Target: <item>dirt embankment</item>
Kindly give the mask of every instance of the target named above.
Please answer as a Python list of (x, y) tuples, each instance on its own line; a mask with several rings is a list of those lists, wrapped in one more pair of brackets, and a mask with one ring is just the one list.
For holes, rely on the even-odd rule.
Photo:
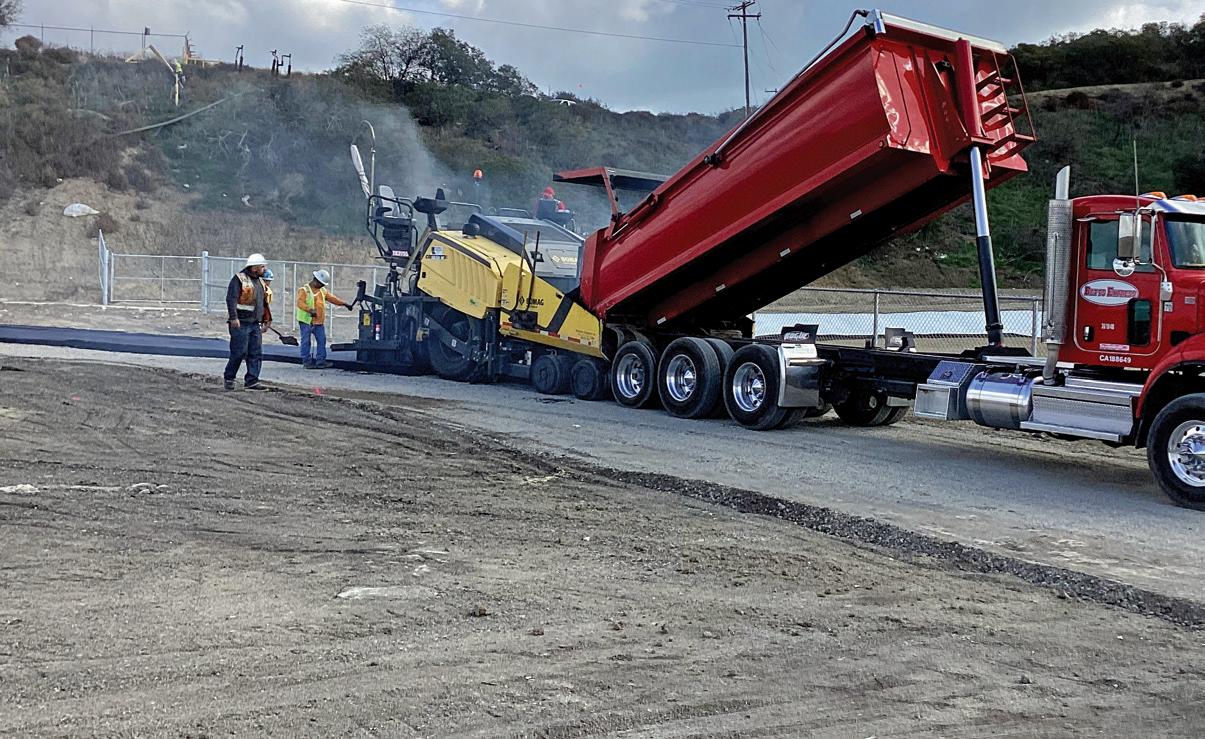
[[(96, 238), (97, 224), (104, 226), (109, 249), (120, 253), (195, 256), (205, 249), (215, 256), (240, 256), (259, 251), (274, 259), (306, 261), (330, 261), (355, 264), (370, 263), (375, 252), (367, 238), (334, 237), (314, 229), (294, 228), (270, 212), (261, 211), (255, 203), (228, 211), (201, 210), (193, 204), (194, 196), (164, 187), (144, 196), (131, 192), (117, 192), (92, 180), (70, 179), (49, 190), (21, 191), (0, 206), (0, 271), (10, 283), (4, 295), (11, 300), (99, 302), (98, 253)], [(64, 207), (79, 202), (100, 211), (103, 215), (73, 218), (63, 216)]]
[(1036, 589), (1010, 577), (961, 574), (934, 560), (905, 562), (766, 516), (744, 515), (683, 498), (658, 479), (659, 490), (508, 450), (487, 437), (439, 422), (437, 403), (398, 409), (284, 392), (227, 394), (212, 380), (130, 367), (8, 359), (0, 373), (0, 691), (0, 734), (221, 734), (459, 736), (614, 734), (641, 736), (1012, 734), (1199, 735), (1204, 726), (1205, 648), (1198, 631)]

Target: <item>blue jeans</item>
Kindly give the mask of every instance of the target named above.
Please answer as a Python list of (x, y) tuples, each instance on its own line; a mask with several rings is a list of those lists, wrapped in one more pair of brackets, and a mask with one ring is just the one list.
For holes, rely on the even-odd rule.
[(234, 382), (241, 364), (245, 361), (247, 366), (244, 381), (249, 386), (258, 382), (262, 361), (262, 331), (261, 324), (243, 320), (239, 328), (228, 327), (230, 338), (230, 356), (224, 372), (224, 380), (228, 383)]
[[(299, 323), (300, 331), (300, 357), (303, 364), (321, 363), (326, 360), (327, 352), (325, 326), (321, 324), (313, 324)], [(316, 342), (316, 348), (311, 361), (311, 336)]]

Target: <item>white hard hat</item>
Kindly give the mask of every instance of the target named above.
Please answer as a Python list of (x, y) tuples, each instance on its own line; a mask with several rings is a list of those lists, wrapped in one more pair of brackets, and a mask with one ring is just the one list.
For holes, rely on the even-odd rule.
[(247, 259), (245, 266), (245, 268), (255, 266), (267, 266), (267, 261), (263, 255), (259, 253), (252, 253)]
[(324, 286), (330, 284), (330, 275), (326, 270), (320, 269), (313, 272), (313, 277)]

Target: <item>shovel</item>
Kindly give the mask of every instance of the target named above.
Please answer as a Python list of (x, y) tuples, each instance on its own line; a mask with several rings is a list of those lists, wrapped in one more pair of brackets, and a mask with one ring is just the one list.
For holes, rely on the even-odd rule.
[(295, 336), (283, 334), (274, 327), (269, 326), (270, 330), (277, 334), (282, 344), (290, 346), (299, 346), (299, 341)]

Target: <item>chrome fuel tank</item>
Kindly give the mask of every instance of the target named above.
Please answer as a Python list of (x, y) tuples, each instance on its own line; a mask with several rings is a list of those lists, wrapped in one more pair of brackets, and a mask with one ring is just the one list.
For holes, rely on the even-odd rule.
[(1039, 379), (1040, 375), (1011, 372), (981, 372), (973, 378), (967, 392), (967, 409), (972, 419), (980, 425), (997, 428), (1020, 429), (1022, 423), (1030, 418), (1033, 406), (1032, 395), (1034, 382)]

